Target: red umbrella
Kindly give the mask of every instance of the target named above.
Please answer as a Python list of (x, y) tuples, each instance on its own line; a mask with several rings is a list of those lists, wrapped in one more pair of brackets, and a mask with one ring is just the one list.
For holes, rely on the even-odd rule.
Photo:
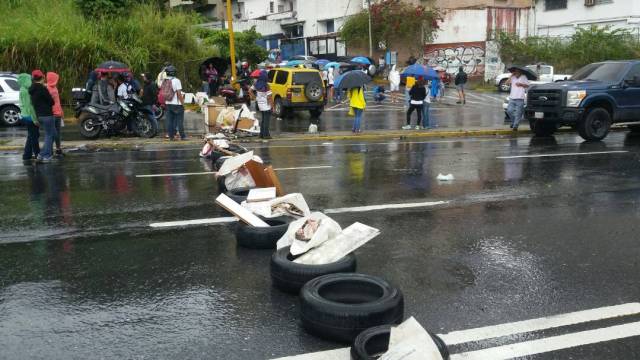
[(261, 69), (258, 69), (254, 70), (254, 71), (250, 73), (250, 77), (253, 78), (259, 78), (262, 71)]

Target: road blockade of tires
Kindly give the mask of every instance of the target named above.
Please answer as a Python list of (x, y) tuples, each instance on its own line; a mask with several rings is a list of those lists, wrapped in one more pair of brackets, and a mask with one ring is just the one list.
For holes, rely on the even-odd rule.
[(382, 325), (400, 324), (403, 320), (404, 314), (404, 298), (401, 291), (383, 279), (369, 275), (354, 273), (339, 273), (318, 277), (306, 283), (300, 291), (300, 313), (303, 327), (310, 333), (319, 337), (345, 343), (351, 343), (363, 331), (371, 327)]
[[(389, 350), (391, 331), (391, 325), (382, 325), (367, 329), (359, 334), (354, 341), (350, 349), (351, 359), (354, 360), (370, 360), (377, 359)], [(450, 358), (449, 350), (443, 340), (435, 334), (428, 332), (429, 335), (436, 345), (443, 360), (449, 360)]]
[(277, 241), (282, 237), (287, 230), (289, 225), (289, 221), (283, 217), (279, 218), (269, 219), (263, 219), (270, 227), (256, 227), (240, 222), (236, 228), (236, 238), (238, 246), (253, 249), (275, 249)]
[(294, 294), (298, 294), (303, 286), (309, 281), (321, 276), (336, 273), (351, 273), (356, 271), (357, 263), (355, 254), (351, 253), (337, 261), (332, 263), (319, 265), (313, 265), (301, 264), (293, 262), (294, 257), (290, 253), (290, 247), (285, 247), (274, 252), (271, 258), (270, 271), (273, 286), (284, 292)]

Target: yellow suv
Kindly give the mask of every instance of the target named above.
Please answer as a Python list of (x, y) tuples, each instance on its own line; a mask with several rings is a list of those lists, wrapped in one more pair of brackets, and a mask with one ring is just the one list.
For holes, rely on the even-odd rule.
[(268, 82), (274, 97), (274, 114), (279, 117), (284, 117), (290, 114), (291, 111), (300, 110), (309, 110), (312, 117), (316, 118), (320, 116), (324, 108), (325, 102), (325, 88), (319, 71), (314, 69), (292, 68), (277, 68), (268, 71)]

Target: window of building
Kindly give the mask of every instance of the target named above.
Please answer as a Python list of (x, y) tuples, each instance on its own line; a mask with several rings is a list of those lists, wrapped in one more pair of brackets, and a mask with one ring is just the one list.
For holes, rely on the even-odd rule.
[(545, 11), (564, 9), (568, 8), (567, 7), (567, 0), (545, 0), (544, 5), (545, 3)]
[(278, 5), (278, 12), (280, 13), (285, 11), (284, 9), (284, 5), (280, 4), (282, 5)]
[(613, 0), (595, 0), (595, 5), (598, 5), (609, 4), (613, 3)]
[(344, 41), (336, 41), (336, 55), (339, 56), (346, 56), (346, 45)]
[(293, 11), (294, 10), (294, 6), (293, 1), (289, 1), (289, 11)]
[(316, 40), (311, 40), (309, 43), (309, 52), (313, 55), (317, 55), (318, 53), (318, 41)]
[(289, 73), (286, 71), (278, 71), (276, 76), (276, 80), (275, 83), (281, 85), (285, 85), (287, 82)]
[(327, 53), (327, 48), (326, 39), (321, 39), (323, 40), (318, 40), (318, 54), (323, 55)]
[(335, 27), (334, 20), (332, 19), (326, 21), (326, 31), (327, 33), (331, 33), (335, 32)]
[(327, 39), (327, 52), (328, 54), (332, 54), (336, 52), (335, 38), (331, 38), (329, 39)]
[(273, 1), (269, 3), (269, 9), (270, 13), (274, 13), (275, 5)]

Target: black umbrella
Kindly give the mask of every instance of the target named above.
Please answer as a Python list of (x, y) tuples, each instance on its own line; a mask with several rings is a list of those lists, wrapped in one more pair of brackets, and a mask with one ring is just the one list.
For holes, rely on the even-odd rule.
[(200, 75), (202, 80), (206, 80), (205, 71), (209, 64), (213, 64), (214, 67), (220, 76), (224, 75), (229, 67), (230, 61), (219, 57), (212, 57), (205, 60), (200, 66)]
[(334, 82), (334, 87), (338, 89), (347, 89), (361, 87), (368, 82), (372, 81), (372, 78), (363, 72), (356, 70), (347, 72), (337, 77)]
[(105, 61), (97, 66), (96, 71), (103, 72), (124, 72), (128, 71), (128, 66), (125, 64), (121, 62), (115, 61)]
[(512, 71), (518, 70), (523, 74), (530, 80), (534, 81), (538, 79), (538, 74), (526, 67), (519, 66), (515, 65), (514, 65), (508, 68), (509, 73), (510, 72), (514, 72)]

